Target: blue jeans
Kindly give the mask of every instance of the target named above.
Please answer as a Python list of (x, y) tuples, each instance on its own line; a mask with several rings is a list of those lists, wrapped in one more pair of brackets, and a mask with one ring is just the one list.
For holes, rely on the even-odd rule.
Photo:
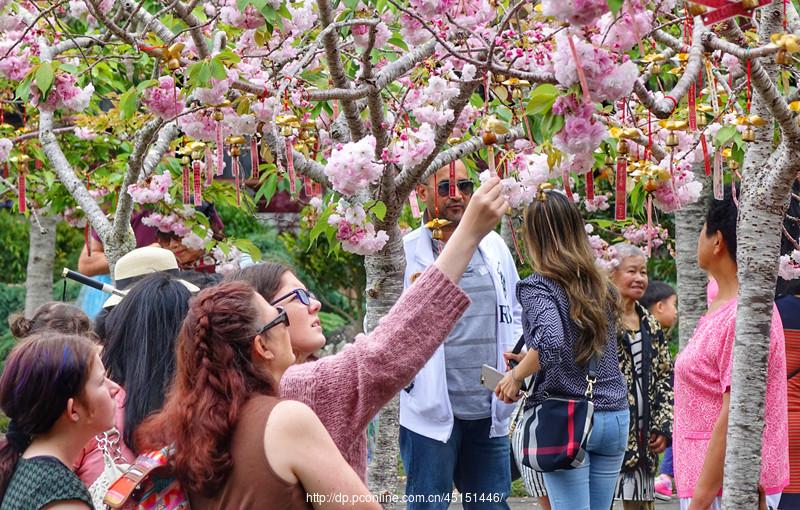
[(401, 426), (400, 430), (400, 452), (407, 476), (406, 493), (409, 497), (408, 510), (420, 509), (441, 510), (448, 508), (454, 482), (461, 495), (459, 499), (452, 502), (461, 502), (464, 509), (508, 509), (507, 499), (510, 489), (510, 442), (508, 436), (489, 438), (491, 418), (476, 420), (462, 420), (455, 418), (451, 438), (445, 443), (420, 435)]
[(553, 510), (607, 510), (611, 508), (614, 490), (618, 479), (628, 439), (629, 421), (630, 410), (594, 413), (592, 433), (587, 444), (586, 457), (582, 466), (575, 469), (544, 473), (544, 480)]
[(660, 474), (666, 474), (674, 478), (673, 458), (672, 447), (671, 445), (665, 449), (664, 456), (660, 468)]

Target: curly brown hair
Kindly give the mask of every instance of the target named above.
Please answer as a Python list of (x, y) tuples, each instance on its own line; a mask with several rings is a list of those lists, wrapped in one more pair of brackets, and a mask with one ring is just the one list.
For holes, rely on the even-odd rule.
[(169, 444), (175, 445), (175, 452), (170, 460), (183, 487), (189, 491), (211, 497), (223, 486), (234, 464), (229, 448), (242, 406), (254, 395), (277, 395), (277, 384), (269, 375), (257, 369), (251, 359), (252, 341), (258, 328), (254, 322), (258, 314), (254, 299), (256, 294), (253, 288), (245, 282), (228, 282), (203, 290), (192, 300), (178, 337), (175, 380), (161, 411), (145, 420), (136, 433), (136, 447), (140, 450), (157, 449)]

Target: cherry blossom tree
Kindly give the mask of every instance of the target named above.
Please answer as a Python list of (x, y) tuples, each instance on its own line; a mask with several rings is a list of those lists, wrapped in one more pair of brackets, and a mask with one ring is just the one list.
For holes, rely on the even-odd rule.
[[(32, 213), (44, 207), (73, 219), (82, 217), (99, 233), (111, 263), (134, 246), (128, 226), (134, 206), (150, 210), (149, 223), (183, 238), (186, 245), (203, 246), (229, 263), (237, 251), (253, 248), (242, 242), (220, 243), (209, 235), (209, 225), (191, 206), (203, 200), (251, 205), (252, 200), (270, 199), (278, 188), (313, 198), (318, 218), (310, 237), (325, 236), (347, 251), (366, 256), (367, 328), (373, 328), (402, 292), (404, 263), (400, 219), (420, 220), (414, 187), (439, 169), (464, 158), (472, 170), (500, 173), (507, 198), (518, 214), (545, 182), (555, 185), (583, 207), (597, 229), (614, 231), (652, 251), (669, 238), (658, 224), (660, 215), (678, 213), (679, 279), (695, 282), (691, 295), (701, 296), (700, 278), (687, 272), (692, 250), (681, 245), (698, 229), (705, 175), (718, 197), (723, 181), (740, 182), (740, 293), (724, 507), (753, 507), (759, 467), (769, 323), (784, 210), (794, 176), (800, 131), (793, 112), (799, 109), (794, 61), (800, 20), (792, 2), (701, 0), (703, 5), (641, 0), (448, 0), (218, 0), (201, 4), (195, 0), (77, 0), (50, 2), (0, 0), (0, 73), (5, 111), (16, 115), (29, 133), (4, 125), (0, 134), (0, 162), (5, 162), (2, 191), (15, 194), (20, 212)], [(369, 482), (375, 490), (395, 490), (397, 413), (395, 402), (382, 411), (376, 456)], [(612, 264), (607, 241), (591, 233), (600, 264)], [(783, 274), (796, 267), (800, 256), (782, 260)], [(250, 175), (241, 170), (240, 156), (249, 157)], [(257, 189), (253, 198), (242, 189), (246, 180)], [(234, 184), (217, 180), (228, 167)]]

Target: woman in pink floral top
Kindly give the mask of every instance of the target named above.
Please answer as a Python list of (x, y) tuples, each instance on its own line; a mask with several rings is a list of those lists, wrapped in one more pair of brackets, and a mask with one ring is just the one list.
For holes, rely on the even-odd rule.
[[(736, 229), (737, 211), (727, 186), (725, 201), (712, 201), (698, 244), (698, 264), (717, 281), (719, 291), (710, 304), (708, 313), (701, 318), (688, 345), (679, 355), (675, 364), (675, 394), (673, 444), (677, 490), (682, 510), (717, 510), (720, 505), (728, 419), (738, 288), (736, 255)], [(765, 423), (762, 439), (762, 467), (760, 485), (765, 491), (769, 508), (776, 508), (782, 491), (789, 481), (787, 400), (784, 337), (779, 315), (775, 309), (772, 318), (767, 380)]]

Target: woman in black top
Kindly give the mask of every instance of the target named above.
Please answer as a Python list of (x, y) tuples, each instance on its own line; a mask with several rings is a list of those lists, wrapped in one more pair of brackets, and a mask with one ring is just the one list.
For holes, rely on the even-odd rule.
[(91, 340), (81, 336), (67, 335), (53, 331), (45, 331), (28, 337), (14, 348), (6, 361), (0, 381), (0, 408), (11, 419), (7, 433), (0, 443), (0, 491), (3, 495), (0, 510), (37, 510), (43, 508), (64, 510), (92, 508), (91, 497), (83, 484), (70, 468), (89, 439), (113, 426), (116, 405), (113, 397), (120, 387), (105, 377), (105, 370), (98, 355), (99, 349)]

